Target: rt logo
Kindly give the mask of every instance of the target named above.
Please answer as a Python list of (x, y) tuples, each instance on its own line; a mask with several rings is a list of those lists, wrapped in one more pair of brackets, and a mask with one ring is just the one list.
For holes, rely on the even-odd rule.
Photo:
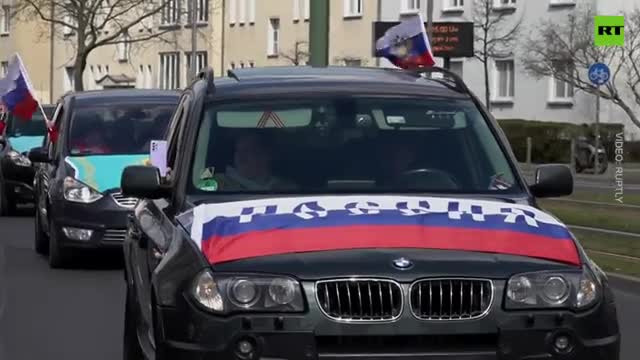
[(624, 30), (624, 16), (595, 16), (595, 46), (624, 46), (625, 41)]

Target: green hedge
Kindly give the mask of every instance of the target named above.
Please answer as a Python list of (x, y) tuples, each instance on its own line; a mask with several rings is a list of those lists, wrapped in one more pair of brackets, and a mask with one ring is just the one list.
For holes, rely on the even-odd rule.
[[(594, 131), (592, 126), (558, 122), (549, 122), (518, 119), (497, 120), (506, 135), (518, 160), (522, 162), (526, 161), (527, 137), (532, 137), (532, 163), (570, 163), (570, 149), (571, 139), (580, 136), (585, 136)], [(600, 124), (600, 130), (601, 138), (611, 162), (614, 158), (616, 135), (624, 131), (624, 124)], [(639, 151), (633, 142), (626, 142), (625, 147), (625, 161), (630, 162), (640, 161)]]

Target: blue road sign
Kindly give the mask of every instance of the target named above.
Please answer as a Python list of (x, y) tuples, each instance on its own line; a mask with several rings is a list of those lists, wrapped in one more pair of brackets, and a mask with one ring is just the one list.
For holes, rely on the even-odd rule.
[(601, 63), (596, 63), (591, 65), (589, 69), (588, 75), (590, 80), (594, 85), (599, 86), (606, 84), (609, 80), (611, 75), (609, 67), (605, 64)]

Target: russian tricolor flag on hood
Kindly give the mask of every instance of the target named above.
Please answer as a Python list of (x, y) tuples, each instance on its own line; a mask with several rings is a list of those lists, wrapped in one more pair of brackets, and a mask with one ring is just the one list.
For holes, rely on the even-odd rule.
[(378, 39), (376, 43), (376, 56), (386, 58), (399, 68), (410, 69), (421, 67), (430, 67), (435, 65), (435, 60), (431, 49), (422, 18), (419, 14), (403, 20), (400, 24), (389, 29), (382, 38)]
[(24, 120), (30, 120), (33, 115), (37, 110), (39, 105), (34, 92), (31, 86), (30, 81), (25, 68), (20, 57), (16, 54), (12, 59), (8, 67), (8, 72), (5, 78), (0, 79), (0, 96), (1, 102), (5, 105), (9, 112), (15, 116)]

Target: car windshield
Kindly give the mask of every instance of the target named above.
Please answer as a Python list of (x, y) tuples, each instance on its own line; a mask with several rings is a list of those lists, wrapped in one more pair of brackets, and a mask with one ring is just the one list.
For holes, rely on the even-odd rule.
[[(43, 136), (46, 132), (46, 125), (44, 116), (40, 110), (35, 112), (30, 120), (23, 120), (11, 115), (8, 116), (7, 136), (11, 137), (34, 136)], [(52, 115), (47, 111), (48, 109), (44, 109), (47, 113), (48, 118)]]
[(71, 156), (130, 154), (142, 154), (149, 153), (150, 140), (163, 138), (170, 118), (176, 105), (165, 102), (160, 103), (106, 104), (77, 107), (72, 116), (68, 142)]
[(515, 192), (520, 190), (505, 154), (483, 116), (472, 101), (443, 98), (349, 97), (332, 98), (311, 97), (306, 100), (284, 101), (279, 98), (238, 102), (213, 103), (206, 105), (198, 137), (191, 177), (190, 191), (195, 194), (212, 193), (279, 193), (387, 192), (482, 193)]

